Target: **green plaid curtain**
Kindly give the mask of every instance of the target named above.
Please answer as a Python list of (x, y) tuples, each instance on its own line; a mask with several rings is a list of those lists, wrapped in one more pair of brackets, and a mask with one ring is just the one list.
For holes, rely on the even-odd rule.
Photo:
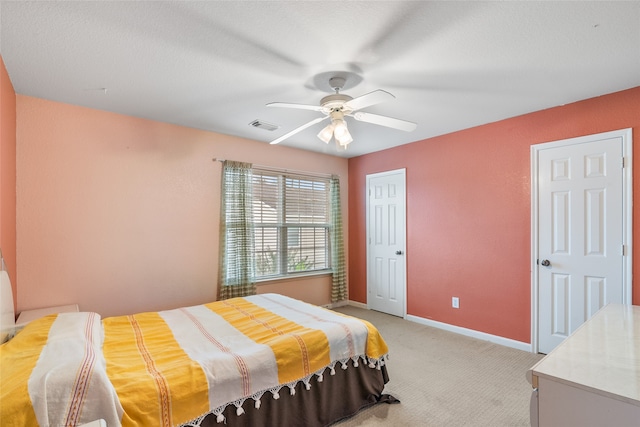
[(348, 296), (345, 262), (341, 208), (340, 197), (340, 184), (338, 176), (332, 176), (330, 183), (331, 209), (331, 258), (333, 274), (331, 298), (332, 302), (336, 302), (346, 300)]
[(222, 175), (220, 238), (219, 295), (219, 300), (256, 294), (255, 278), (253, 262), (254, 242), (253, 212), (252, 205), (252, 164), (230, 161), (224, 161)]

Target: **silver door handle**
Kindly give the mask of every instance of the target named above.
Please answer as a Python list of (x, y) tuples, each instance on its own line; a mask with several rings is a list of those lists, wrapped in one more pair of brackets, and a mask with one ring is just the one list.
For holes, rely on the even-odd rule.
[(541, 265), (547, 267), (551, 265), (550, 261), (545, 259), (541, 261)]
[(394, 253), (397, 255), (401, 255), (404, 253), (400, 250), (398, 250)]

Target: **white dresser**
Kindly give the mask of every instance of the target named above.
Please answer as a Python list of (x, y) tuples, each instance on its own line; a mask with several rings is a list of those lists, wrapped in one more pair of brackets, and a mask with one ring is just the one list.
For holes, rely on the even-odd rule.
[(549, 427), (560, 426), (615, 426), (619, 427), (640, 426), (640, 306), (610, 304), (603, 308), (532, 368), (526, 376), (534, 389), (531, 408), (531, 426)]

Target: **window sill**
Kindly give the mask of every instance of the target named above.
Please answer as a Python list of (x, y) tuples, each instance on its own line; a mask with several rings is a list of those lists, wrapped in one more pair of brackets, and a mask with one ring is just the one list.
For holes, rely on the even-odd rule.
[(308, 279), (321, 277), (326, 276), (330, 276), (334, 273), (330, 270), (325, 270), (318, 272), (302, 273), (263, 279), (257, 280), (256, 282), (256, 286), (271, 284), (276, 282), (280, 283), (298, 280), (303, 279)]

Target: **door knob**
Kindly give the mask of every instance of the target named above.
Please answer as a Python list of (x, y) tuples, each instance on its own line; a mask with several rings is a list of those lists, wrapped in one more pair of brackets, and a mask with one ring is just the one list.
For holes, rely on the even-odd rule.
[(398, 250), (394, 253), (397, 255), (402, 255), (403, 252), (400, 250)]
[(547, 267), (551, 265), (550, 261), (545, 259), (541, 261), (541, 265)]

